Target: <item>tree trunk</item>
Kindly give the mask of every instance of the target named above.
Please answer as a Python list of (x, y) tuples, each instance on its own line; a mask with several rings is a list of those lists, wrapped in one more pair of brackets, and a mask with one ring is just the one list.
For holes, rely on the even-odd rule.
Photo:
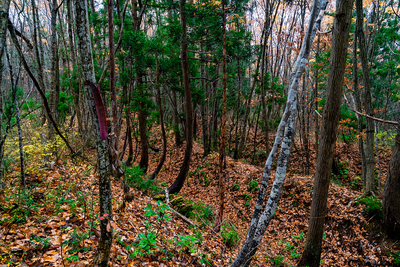
[(163, 150), (161, 158), (158, 165), (156, 169), (150, 177), (149, 180), (154, 180), (161, 169), (164, 163), (166, 158), (167, 148), (167, 141), (165, 129), (164, 124), (164, 115), (162, 105), (160, 87), (160, 80), (159, 82), (160, 75), (158, 58), (156, 58), (156, 85), (157, 93), (156, 97), (157, 101), (157, 104), (159, 108), (160, 120), (160, 125), (162, 134), (163, 144)]
[[(140, 101), (139, 106), (140, 104), (140, 109), (138, 113), (139, 123), (140, 140), (141, 146), (141, 159), (139, 163), (140, 168), (143, 169), (144, 173), (148, 172), (147, 171), (149, 158), (148, 147), (148, 143), (147, 128), (146, 121), (147, 115), (145, 103), (142, 102), (144, 101)], [(140, 94), (143, 95), (143, 84), (141, 74), (137, 74), (140, 75), (137, 79)]]
[(337, 138), (338, 126), (340, 115), (340, 106), (344, 83), (344, 78), (349, 35), (354, 0), (338, 0), (336, 3), (336, 13), (334, 21), (332, 45), (330, 59), (330, 64), (327, 83), (327, 94), (321, 129), (321, 141), (319, 147), (314, 186), (308, 232), (304, 251), (299, 266), (319, 266), (322, 246), (322, 240), (324, 224), (327, 211), (327, 202), (329, 186), (330, 182), (335, 143)]
[[(327, 0), (316, 1), (313, 2), (310, 16), (309, 25), (303, 40), (301, 48), (291, 75), (286, 107), (277, 130), (275, 141), (265, 164), (256, 204), (251, 222), (246, 239), (237, 257), (231, 267), (244, 267), (249, 266), (252, 258), (256, 252), (261, 241), (264, 233), (270, 222), (277, 206), (283, 186), (292, 143), (294, 138), (295, 130), (295, 121), (297, 105), (297, 93), (299, 81), (303, 72), (310, 53), (312, 41), (314, 40), (315, 34), (321, 23), (327, 4)], [(280, 150), (275, 178), (270, 195), (266, 204), (264, 207), (264, 199), (273, 163), (278, 153), (279, 147)]]
[[(76, 57), (74, 41), (73, 36), (73, 18), (74, 16), (72, 8), (72, 0), (67, 0), (67, 10), (68, 32), (68, 39), (72, 62), (72, 69), (76, 68), (77, 61)], [(80, 134), (83, 135), (82, 119), (82, 115), (79, 100), (80, 91), (78, 85), (78, 91), (71, 87), (71, 91), (73, 96), (74, 108), (77, 118), (78, 125), (78, 129)], [(79, 76), (79, 78), (78, 81), (80, 85), (80, 72), (78, 70)]]
[[(54, 119), (57, 124), (59, 123), (58, 107), (59, 101), (60, 87), (59, 64), (59, 53), (57, 31), (57, 21), (58, 7), (57, 0), (53, 0), (51, 10), (51, 69), (51, 82), (50, 99), (49, 99), (51, 111)], [(49, 124), (50, 134), (50, 138), (54, 136), (53, 128)]]
[(186, 179), (186, 176), (189, 170), (189, 165), (190, 163), (193, 144), (193, 108), (191, 91), (190, 84), (190, 80), (189, 65), (187, 51), (187, 26), (186, 28), (187, 15), (185, 10), (186, 0), (180, 0), (181, 24), (182, 28), (181, 43), (181, 58), (183, 74), (183, 82), (185, 95), (186, 129), (186, 147), (185, 151), (184, 158), (180, 171), (176, 179), (172, 185), (168, 189), (170, 194), (177, 193), (181, 190), (183, 186)]
[[(204, 157), (208, 155), (211, 152), (209, 139), (210, 139), (208, 127), (209, 127), (209, 101), (210, 103), (208, 96), (208, 85), (207, 85), (205, 80), (203, 79), (202, 78), (201, 83), (204, 91), (205, 89), (205, 98), (203, 103), (201, 103), (201, 111), (202, 129), (203, 139), (202, 137), (203, 143), (204, 152), (203, 155)], [(205, 63), (201, 61), (200, 63), (201, 73), (201, 77), (206, 77), (206, 74)], [(201, 52), (204, 52), (203, 47), (202, 45), (201, 48)]]
[[(33, 42), (35, 58), (35, 62), (37, 70), (37, 75), (40, 86), (44, 91), (46, 91), (46, 87), (44, 81), (43, 66), (44, 62), (42, 61), (41, 60), (41, 55), (42, 49), (39, 50), (41, 42), (40, 34), (39, 25), (37, 17), (37, 9), (36, 5), (35, 0), (31, 0), (32, 5), (33, 29)], [(44, 108), (42, 108), (41, 116), (42, 122), (42, 124), (44, 124), (46, 120), (46, 113)], [(39, 38), (39, 43), (38, 41)]]
[[(92, 56), (90, 34), (86, 0), (75, 0), (76, 19), (77, 37), (82, 69), (82, 76), (85, 83), (85, 93), (87, 101), (90, 106), (93, 119), (93, 124), (96, 135), (98, 169), (99, 185), (100, 209), (100, 226), (101, 234), (94, 263), (100, 266), (104, 267), (108, 266), (111, 245), (112, 243), (112, 230), (107, 232), (107, 225), (112, 219), (112, 203), (111, 192), (110, 169), (109, 150), (106, 136), (106, 121), (104, 121), (104, 115), (99, 119), (96, 109), (101, 109), (102, 103), (99, 90), (95, 91), (93, 88), (95, 81), (95, 76)], [(92, 95), (89, 94), (92, 90)]]
[(266, 0), (265, 14), (264, 33), (264, 41), (262, 47), (262, 52), (261, 75), (261, 92), (262, 114), (262, 119), (264, 122), (264, 129), (265, 139), (266, 153), (269, 153), (269, 144), (268, 146), (269, 135), (267, 111), (266, 98), (266, 82), (265, 80), (268, 67), (268, 62), (267, 53), (268, 47), (267, 45), (269, 36), (270, 20), (270, 1)]
[[(363, 28), (363, 19), (362, 0), (356, 0), (357, 18), (357, 32), (359, 40), (360, 50), (360, 55), (362, 66), (363, 72), (363, 87), (364, 85), (363, 99), (365, 107), (366, 114), (370, 116), (374, 116), (372, 105), (371, 96), (369, 73), (368, 56), (365, 38)], [(366, 161), (365, 168), (365, 185), (364, 192), (367, 193), (376, 190), (374, 172), (374, 132), (375, 126), (374, 120), (367, 118), (366, 119), (367, 124), (366, 129), (366, 134), (365, 157)]]
[[(317, 114), (318, 110), (318, 91), (319, 75), (318, 68), (316, 68), (315, 72), (315, 76), (314, 95), (314, 101), (315, 107), (314, 105), (315, 111), (312, 113), (316, 114), (314, 115), (315, 125), (315, 146), (316, 158), (318, 158), (319, 138), (319, 115)], [(317, 40), (316, 63), (318, 59), (319, 58), (320, 46), (320, 35), (318, 35)]]
[(383, 204), (382, 208), (383, 216), (383, 223), (386, 234), (390, 237), (394, 239), (400, 239), (400, 176), (400, 127), (398, 126), (395, 142), (393, 149), (389, 167), (389, 171), (387, 175), (385, 186), (383, 193)]
[(222, 10), (222, 34), (223, 44), (222, 42), (223, 50), (223, 60), (222, 64), (223, 72), (223, 96), (222, 103), (223, 107), (222, 112), (222, 118), (221, 141), (219, 155), (219, 207), (218, 216), (214, 230), (214, 231), (219, 233), (223, 219), (224, 203), (224, 177), (225, 179), (224, 167), (226, 132), (225, 134), (226, 128), (226, 104), (227, 98), (226, 94), (227, 88), (227, 64), (226, 59), (227, 55), (226, 48), (226, 27), (225, 4), (225, 0), (222, 0), (221, 4)]
[[(4, 48), (6, 44), (7, 23), (8, 23), (9, 10), (10, 0), (6, 0), (4, 1), (0, 1), (0, 141), (4, 144), (3, 139), (3, 131), (2, 127), (4, 118), (3, 102), (4, 92), (4, 87), (2, 86), (3, 70), (4, 66), (3, 62)], [(4, 153), (4, 145), (2, 145), (0, 147), (0, 191), (4, 189), (3, 182), (5, 176)]]
[(131, 83), (129, 87), (128, 103), (128, 107), (126, 110), (126, 120), (127, 126), (126, 137), (128, 144), (128, 154), (127, 159), (125, 163), (126, 166), (129, 167), (132, 165), (133, 155), (132, 133), (131, 118), (131, 108), (130, 110), (131, 105), (132, 85)]
[[(25, 175), (25, 160), (23, 150), (23, 141), (21, 125), (20, 120), (20, 113), (18, 104), (17, 93), (17, 87), (20, 74), (20, 72), (18, 73), (15, 82), (14, 79), (14, 75), (12, 66), (10, 58), (8, 52), (7, 53), (7, 59), (9, 67), (11, 84), (12, 88), (12, 96), (13, 102), (12, 104), (14, 107), (18, 130), (18, 139), (19, 147), (21, 175), (21, 186), (24, 187), (26, 186)], [(10, 115), (12, 118), (12, 111)]]
[[(357, 54), (357, 34), (354, 34), (353, 45), (353, 94), (352, 94), (354, 101), (353, 101), (357, 110), (362, 110), (361, 105), (361, 99), (360, 97), (361, 91), (358, 87), (358, 77)], [(357, 129), (359, 137), (358, 140), (358, 147), (361, 159), (362, 169), (362, 176), (363, 188), (365, 188), (365, 181), (366, 181), (365, 177), (366, 173), (365, 168), (366, 162), (364, 150), (364, 139), (362, 135), (363, 129), (363, 117), (357, 114), (356, 115), (358, 121), (358, 125)], [(357, 32), (357, 27), (356, 25), (356, 31), (354, 32)]]
[(118, 152), (119, 150), (119, 142), (121, 121), (118, 115), (118, 110), (117, 101), (115, 69), (115, 59), (114, 36), (113, 8), (113, 0), (108, 0), (107, 3), (108, 23), (109, 45), (109, 54), (110, 76), (110, 84), (111, 106), (112, 113), (113, 121), (112, 119), (111, 142), (110, 147), (111, 153), (112, 175), (115, 177), (119, 177), (123, 175), (123, 170), (121, 167), (121, 163)]

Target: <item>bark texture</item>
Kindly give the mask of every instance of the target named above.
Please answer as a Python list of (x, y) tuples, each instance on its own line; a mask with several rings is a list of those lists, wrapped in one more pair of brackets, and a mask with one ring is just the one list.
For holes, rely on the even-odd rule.
[(383, 213), (384, 228), (388, 236), (396, 239), (400, 239), (400, 177), (400, 127), (398, 126), (397, 134), (394, 145), (390, 162), (389, 171), (386, 180), (385, 187), (383, 193), (383, 205), (382, 209)]
[[(96, 136), (98, 172), (99, 184), (100, 210), (100, 216), (104, 218), (100, 223), (101, 236), (94, 262), (97, 265), (105, 267), (108, 266), (111, 245), (112, 243), (112, 231), (107, 231), (107, 225), (110, 220), (112, 220), (112, 203), (111, 196), (110, 173), (110, 165), (108, 144), (108, 140), (102, 140), (100, 134), (100, 127), (98, 118), (96, 114), (96, 106), (92, 95), (90, 94), (91, 90), (90, 85), (85, 85), (85, 91), (86, 99), (89, 105), (92, 114), (94, 130), (96, 134)], [(95, 83), (95, 76), (92, 56), (90, 34), (86, 0), (76, 0), (75, 3), (76, 19), (77, 39), (80, 55), (83, 81), (91, 83)]]
[(190, 85), (190, 78), (188, 57), (187, 52), (188, 47), (187, 40), (187, 29), (186, 25), (187, 19), (187, 15), (185, 10), (186, 0), (180, 0), (181, 26), (182, 26), (181, 45), (181, 59), (183, 74), (183, 81), (185, 97), (186, 126), (186, 145), (184, 157), (182, 165), (179, 173), (176, 179), (172, 185), (168, 189), (170, 194), (177, 193), (181, 190), (184, 184), (189, 168), (190, 161), (193, 145), (193, 112), (192, 95)]
[[(368, 54), (366, 42), (364, 33), (363, 28), (363, 17), (362, 0), (356, 0), (357, 18), (357, 33), (359, 41), (360, 49), (360, 56), (362, 65), (363, 75), (363, 88), (364, 86), (363, 98), (365, 109), (366, 114), (370, 116), (374, 116), (372, 105), (370, 83), (369, 75)], [(374, 164), (375, 160), (374, 155), (374, 137), (375, 121), (369, 118), (365, 118), (367, 123), (366, 128), (365, 157), (365, 186), (364, 191), (367, 193), (375, 190)]]
[[(255, 209), (248, 232), (246, 239), (237, 257), (231, 267), (241, 267), (249, 266), (252, 258), (256, 252), (260, 243), (264, 233), (270, 222), (277, 206), (283, 186), (285, 176), (286, 176), (287, 165), (289, 158), (291, 146), (293, 142), (295, 131), (295, 121), (297, 105), (297, 95), (298, 85), (305, 68), (310, 53), (312, 41), (314, 40), (315, 34), (321, 23), (327, 4), (327, 0), (315, 1), (313, 3), (308, 27), (303, 40), (302, 46), (291, 74), (286, 107), (280, 123), (278, 127), (274, 144), (271, 150), (265, 165)], [(265, 194), (269, 179), (273, 162), (278, 154), (279, 148), (280, 150), (275, 177), (270, 195), (263, 211)]]
[(327, 93), (321, 128), (321, 141), (319, 147), (316, 172), (313, 192), (312, 203), (307, 239), (303, 255), (300, 261), (300, 266), (319, 266), (325, 217), (327, 212), (327, 200), (334, 154), (334, 149), (337, 137), (339, 119), (340, 117), (340, 106), (344, 83), (344, 78), (350, 26), (354, 0), (340, 0), (336, 2), (336, 12), (333, 29), (333, 36), (327, 85)]
[[(3, 71), (4, 65), (3, 63), (4, 47), (6, 43), (6, 35), (7, 29), (8, 17), (10, 2), (9, 0), (0, 0), (0, 138), (1, 144), (4, 144), (4, 140), (5, 136), (3, 136), (3, 130), (2, 128), (4, 117), (3, 105), (4, 89), (2, 85)], [(4, 189), (3, 188), (3, 183), (5, 172), (4, 174), (5, 169), (4, 162), (4, 146), (0, 144), (0, 190)]]
[(223, 49), (223, 60), (222, 64), (223, 78), (223, 98), (222, 120), (221, 141), (219, 155), (219, 207), (218, 216), (214, 230), (219, 233), (223, 219), (224, 205), (224, 180), (225, 176), (224, 169), (225, 147), (226, 132), (226, 104), (227, 98), (226, 94), (227, 88), (227, 64), (226, 59), (227, 55), (226, 46), (226, 27), (225, 4), (225, 0), (222, 0), (221, 4), (222, 6), (222, 27)]

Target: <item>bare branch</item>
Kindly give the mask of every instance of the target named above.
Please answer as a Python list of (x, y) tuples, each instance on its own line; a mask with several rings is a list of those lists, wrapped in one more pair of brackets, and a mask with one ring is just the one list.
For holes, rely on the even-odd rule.
[(390, 121), (382, 119), (367, 115), (367, 114), (362, 113), (358, 111), (350, 105), (348, 100), (344, 92), (343, 95), (343, 96), (346, 103), (350, 110), (361, 116), (377, 121), (384, 123), (395, 125), (399, 125), (399, 122), (394, 121)]

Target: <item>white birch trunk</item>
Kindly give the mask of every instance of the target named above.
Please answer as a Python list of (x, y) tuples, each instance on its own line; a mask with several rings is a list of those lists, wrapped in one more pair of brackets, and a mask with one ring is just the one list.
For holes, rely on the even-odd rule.
[[(328, 2), (327, 0), (314, 0), (312, 8), (308, 28), (303, 40), (302, 46), (291, 74), (286, 107), (280, 123), (278, 127), (274, 144), (268, 157), (265, 165), (259, 192), (255, 209), (249, 230), (245, 241), (240, 252), (231, 267), (248, 266), (260, 243), (263, 235), (273, 215), (279, 200), (286, 174), (286, 169), (295, 132), (295, 121), (297, 101), (297, 91), (299, 82), (309, 57), (312, 42), (324, 16), (324, 12)], [(275, 174), (275, 178), (269, 198), (263, 212), (262, 211), (266, 190), (271, 172), (272, 164), (276, 157), (280, 148), (280, 154), (278, 160), (278, 166)]]
[[(110, 233), (106, 228), (108, 223), (112, 218), (112, 204), (110, 178), (110, 164), (108, 148), (108, 140), (102, 140), (100, 134), (100, 129), (99, 120), (97, 116), (95, 103), (93, 97), (90, 93), (92, 91), (89, 85), (85, 85), (85, 92), (86, 98), (93, 120), (94, 131), (96, 136), (98, 166), (100, 207), (100, 216), (105, 217), (100, 222), (101, 235), (97, 252), (95, 259), (95, 264), (102, 266), (108, 266), (109, 255), (112, 241), (112, 230)], [(86, 0), (76, 0), (75, 3), (76, 18), (77, 40), (80, 55), (82, 72), (82, 77), (84, 82), (94, 83), (96, 82), (93, 62), (87, 8), (87, 4)]]

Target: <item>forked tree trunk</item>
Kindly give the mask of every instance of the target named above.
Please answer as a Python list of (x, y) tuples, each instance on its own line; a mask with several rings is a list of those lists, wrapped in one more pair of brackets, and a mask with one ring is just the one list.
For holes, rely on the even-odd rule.
[(390, 237), (394, 239), (400, 239), (400, 177), (400, 127), (399, 125), (397, 131), (397, 136), (396, 136), (389, 167), (389, 171), (387, 175), (385, 186), (383, 193), (383, 204), (382, 208), (383, 216), (383, 223), (386, 234)]
[[(277, 206), (283, 186), (292, 143), (294, 138), (295, 130), (295, 122), (297, 106), (297, 92), (299, 81), (303, 72), (310, 53), (312, 41), (314, 40), (315, 34), (321, 23), (328, 0), (314, 0), (312, 7), (308, 28), (303, 39), (302, 45), (291, 75), (286, 105), (281, 121), (278, 127), (274, 144), (266, 161), (253, 216), (245, 241), (237, 257), (231, 267), (242, 267), (249, 266), (252, 258), (258, 249), (264, 233), (270, 222)], [(272, 165), (278, 153), (279, 148), (280, 150), (277, 167), (275, 174), (275, 178), (268, 201), (264, 208), (264, 199), (271, 171)]]
[(327, 200), (334, 154), (334, 148), (336, 143), (340, 113), (340, 106), (344, 83), (344, 78), (349, 35), (354, 0), (338, 0), (336, 3), (336, 13), (333, 28), (333, 35), (329, 70), (327, 84), (327, 93), (321, 129), (321, 141), (319, 147), (316, 171), (314, 185), (309, 225), (305, 247), (299, 266), (308, 266), (310, 267), (319, 266), (321, 251), (325, 217), (327, 212)]
[(96, 264), (103, 267), (108, 266), (111, 245), (112, 243), (112, 230), (107, 232), (107, 225), (112, 219), (112, 204), (111, 193), (110, 170), (110, 165), (108, 143), (106, 136), (107, 131), (103, 128), (107, 126), (104, 118), (99, 120), (96, 109), (100, 110), (102, 105), (99, 91), (94, 91), (92, 87), (95, 82), (95, 76), (92, 56), (90, 34), (86, 0), (75, 0), (76, 20), (77, 38), (80, 55), (82, 70), (82, 76), (85, 83), (85, 94), (92, 114), (94, 130), (96, 135), (98, 172), (99, 182), (100, 215), (103, 219), (99, 221), (101, 233), (98, 247), (94, 262)]
[(170, 186), (168, 190), (170, 194), (177, 193), (181, 190), (185, 182), (189, 167), (193, 145), (193, 108), (191, 91), (190, 86), (190, 80), (189, 65), (187, 51), (188, 44), (187, 43), (187, 26), (186, 28), (187, 15), (185, 10), (186, 0), (180, 0), (181, 26), (182, 26), (181, 45), (181, 58), (183, 74), (183, 81), (185, 96), (186, 127), (186, 147), (183, 162), (179, 173), (174, 183)]

